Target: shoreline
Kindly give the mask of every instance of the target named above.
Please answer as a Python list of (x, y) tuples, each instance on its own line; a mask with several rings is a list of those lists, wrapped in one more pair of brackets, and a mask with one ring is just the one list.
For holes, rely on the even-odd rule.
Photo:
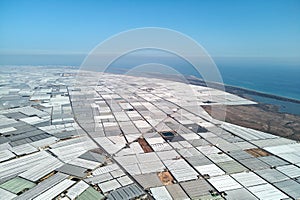
[[(263, 97), (270, 98), (282, 101), (290, 102), (300, 104), (300, 100), (288, 97), (285, 97), (273, 94), (263, 92), (238, 86), (232, 85), (224, 84), (224, 87), (227, 92), (233, 93), (238, 95), (242, 95), (239, 92), (255, 95)], [(191, 84), (196, 84), (196, 86), (200, 82), (202, 86), (206, 86), (205, 81), (196, 77), (187, 77), (187, 81), (191, 79)], [(221, 84), (216, 82), (212, 83), (211, 83), (213, 86), (214, 84), (218, 86), (223, 84)], [(196, 81), (196, 83), (192, 83), (195, 81)]]

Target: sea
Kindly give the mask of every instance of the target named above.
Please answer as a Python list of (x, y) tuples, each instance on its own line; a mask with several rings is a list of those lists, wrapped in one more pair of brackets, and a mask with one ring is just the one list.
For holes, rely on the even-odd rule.
[(287, 65), (283, 66), (271, 65), (260, 65), (258, 64), (250, 66), (246, 64), (238, 66), (223, 64), (217, 64), (217, 65), (222, 77), (225, 84), (244, 88), (261, 92), (293, 99), (300, 100), (300, 66), (291, 66)]
[[(224, 84), (243, 88), (277, 96), (300, 101), (300, 65), (294, 62), (290, 63), (265, 61), (263, 62), (259, 62), (259, 58), (256, 62), (246, 62), (230, 63), (222, 62), (217, 60), (216, 63), (221, 74)], [(300, 103), (283, 100), (276, 98), (271, 98), (263, 96), (257, 95), (252, 95), (248, 94), (247, 97), (261, 103), (275, 105), (279, 108), (279, 112), (300, 115)]]

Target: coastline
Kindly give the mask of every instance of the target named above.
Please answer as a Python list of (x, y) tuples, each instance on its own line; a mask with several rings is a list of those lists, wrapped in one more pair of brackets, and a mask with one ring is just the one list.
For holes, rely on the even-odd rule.
[[(224, 87), (227, 92), (236, 94), (237, 95), (242, 95), (246, 93), (249, 94), (256, 95), (269, 98), (276, 99), (282, 101), (284, 101), (296, 103), (300, 104), (300, 100), (288, 97), (279, 96), (277, 95), (263, 92), (250, 89), (238, 86), (232, 85), (224, 84)], [(190, 83), (192, 84), (206, 86), (205, 81), (204, 81), (201, 79), (194, 77), (191, 78), (190, 76), (186, 78), (191, 81)], [(214, 84), (217, 86), (221, 84), (215, 82), (210, 84)]]

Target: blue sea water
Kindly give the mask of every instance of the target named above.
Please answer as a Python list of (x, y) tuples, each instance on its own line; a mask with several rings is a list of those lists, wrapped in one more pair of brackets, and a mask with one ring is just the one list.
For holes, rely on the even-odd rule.
[(223, 79), (224, 83), (230, 85), (236, 86), (261, 92), (275, 95), (290, 98), (296, 99), (300, 100), (300, 66), (263, 66), (259, 65), (251, 66), (244, 65), (239, 67), (235, 66), (231, 66), (219, 64), (218, 67)]

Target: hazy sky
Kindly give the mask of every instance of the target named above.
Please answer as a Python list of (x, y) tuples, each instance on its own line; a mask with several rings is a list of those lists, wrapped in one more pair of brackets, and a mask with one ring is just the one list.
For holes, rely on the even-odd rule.
[(145, 0), (111, 1), (100, 0), (96, 1), (88, 0), (84, 1), (52, 0), (0, 0), (0, 51), (1, 55), (14, 53), (21, 54), (51, 53), (55, 54), (72, 53), (87, 53), (99, 43), (113, 34), (130, 29), (141, 27), (161, 27), (173, 29), (188, 35), (200, 43), (212, 56), (244, 56), (299, 57), (300, 51), (300, 0), (257, 0), (235, 0), (198, 0), (194, 1), (158, 0)]

